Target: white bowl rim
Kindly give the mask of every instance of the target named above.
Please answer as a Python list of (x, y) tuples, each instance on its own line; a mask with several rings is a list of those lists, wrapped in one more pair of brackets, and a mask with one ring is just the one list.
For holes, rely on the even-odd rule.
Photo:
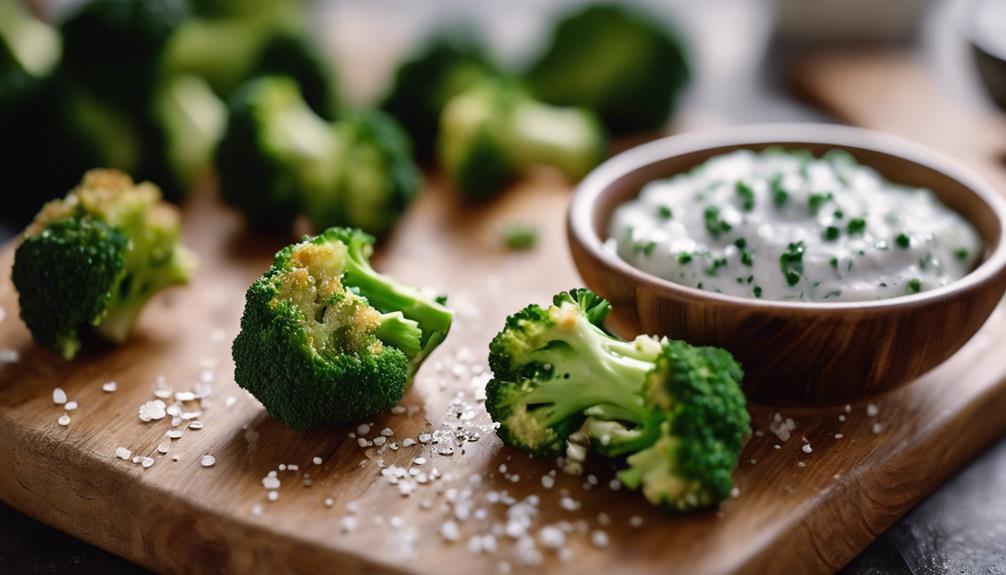
[[(844, 125), (811, 123), (755, 124), (682, 133), (662, 138), (631, 148), (612, 157), (593, 170), (576, 188), (568, 208), (567, 223), (570, 234), (587, 250), (612, 267), (640, 282), (683, 293), (694, 299), (703, 299), (765, 310), (822, 312), (828, 310), (836, 312), (929, 304), (986, 281), (1006, 267), (1006, 201), (987, 181), (953, 158), (920, 144), (894, 135)], [(983, 201), (999, 222), (999, 236), (994, 250), (973, 270), (963, 277), (936, 289), (885, 299), (849, 302), (814, 302), (767, 300), (720, 294), (675, 283), (636, 268), (605, 247), (604, 241), (593, 228), (593, 212), (598, 199), (613, 182), (632, 172), (674, 156), (727, 146), (764, 146), (773, 144), (786, 145), (812, 144), (863, 149), (904, 159), (940, 173), (956, 181), (973, 192)]]

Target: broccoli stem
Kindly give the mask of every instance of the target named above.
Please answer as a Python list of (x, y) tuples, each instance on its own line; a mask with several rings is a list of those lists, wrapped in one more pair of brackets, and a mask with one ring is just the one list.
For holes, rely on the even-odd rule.
[(649, 353), (633, 342), (623, 342), (612, 338), (580, 315), (572, 315), (576, 322), (567, 327), (561, 317), (546, 336), (551, 343), (548, 348), (532, 353), (529, 357), (530, 361), (553, 366), (554, 378), (546, 384), (540, 385), (527, 395), (528, 404), (549, 403), (555, 406), (546, 423), (551, 426), (594, 405), (617, 415), (617, 419), (639, 425), (644, 425), (648, 412), (644, 405), (641, 389), (647, 375), (654, 367), (655, 353)]
[(417, 322), (405, 318), (401, 312), (384, 313), (375, 335), (384, 343), (400, 349), (410, 359), (420, 352), (422, 332)]
[(580, 109), (568, 109), (550, 106), (531, 99), (525, 99), (514, 110), (512, 120), (513, 153), (517, 164), (523, 166), (542, 164), (555, 166), (571, 179), (579, 180), (594, 167), (603, 153), (604, 141), (597, 135), (601, 132), (595, 121)]

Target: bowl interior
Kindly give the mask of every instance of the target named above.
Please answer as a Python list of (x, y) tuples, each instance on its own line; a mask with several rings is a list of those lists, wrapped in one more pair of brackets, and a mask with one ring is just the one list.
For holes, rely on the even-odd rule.
[[(759, 150), (774, 146), (789, 149), (808, 149), (817, 157), (831, 149), (841, 149), (851, 154), (859, 163), (872, 167), (890, 181), (901, 184), (929, 188), (947, 206), (960, 214), (974, 225), (983, 241), (984, 249), (978, 268), (1000, 247), (1003, 230), (999, 215), (985, 196), (977, 191), (974, 184), (959, 176), (955, 165), (943, 165), (938, 158), (915, 159), (877, 149), (845, 144), (825, 143), (819, 141), (775, 140), (703, 147), (642, 163), (611, 180), (597, 196), (590, 214), (590, 226), (602, 243), (608, 238), (608, 224), (612, 214), (619, 205), (637, 196), (643, 186), (651, 181), (668, 177), (687, 171), (714, 156), (742, 149)], [(620, 259), (614, 254), (609, 254), (613, 258)]]

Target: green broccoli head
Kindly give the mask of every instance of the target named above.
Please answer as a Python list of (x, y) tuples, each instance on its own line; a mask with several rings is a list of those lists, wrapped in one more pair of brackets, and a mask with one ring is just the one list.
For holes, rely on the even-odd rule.
[(433, 347), (445, 337), (451, 321), (451, 312), (436, 302), (373, 271), (367, 259), (374, 239), (357, 230), (335, 228), (279, 251), (271, 268), (249, 288), (240, 333), (232, 345), (236, 382), (261, 401), (271, 416), (297, 431), (344, 424), (392, 407), (400, 400), (415, 370)]
[(499, 76), (500, 72), (488, 57), (484, 48), (472, 33), (439, 33), (430, 38), (407, 60), (396, 71), (389, 91), (383, 101), (382, 108), (396, 118), (409, 134), (418, 157), (426, 161), (433, 157), (439, 129), (441, 112), (451, 98), (486, 78)]
[(189, 15), (185, 0), (93, 0), (86, 3), (62, 25), (64, 48), (60, 71), (95, 98), (116, 107), (136, 112), (145, 112), (161, 81), (168, 44), (175, 32)]
[(606, 138), (600, 125), (591, 113), (580, 109), (549, 106), (531, 98), (526, 91), (514, 82), (495, 80), (478, 83), (451, 99), (443, 110), (439, 138), (440, 161), (447, 175), (465, 196), (472, 199), (484, 199), (496, 194), (515, 175), (534, 165), (549, 165), (558, 169), (571, 179), (580, 179), (603, 159), (606, 148)]
[(640, 488), (649, 501), (677, 511), (685, 511), (715, 504), (728, 496), (732, 485), (731, 474), (736, 465), (745, 440), (750, 431), (750, 421), (740, 384), (743, 374), (740, 367), (727, 351), (717, 348), (692, 346), (680, 341), (669, 341), (664, 346), (653, 371), (648, 375), (645, 386), (646, 403), (660, 414), (659, 438), (649, 447), (632, 454), (626, 460), (628, 467), (618, 474), (620, 481), (632, 488)]
[(528, 71), (528, 81), (534, 94), (542, 100), (556, 105), (581, 107), (594, 111), (614, 135), (660, 129), (673, 111), (675, 98), (688, 81), (689, 70), (682, 41), (653, 17), (637, 13), (623, 6), (604, 4), (589, 7), (562, 20), (554, 30), (549, 46)]
[(160, 191), (150, 183), (135, 184), (124, 174), (109, 170), (93, 170), (85, 175), (80, 185), (63, 199), (49, 202), (26, 230), (23, 241), (16, 251), (12, 278), (19, 295), (21, 316), (37, 341), (69, 360), (79, 351), (81, 331), (88, 328), (113, 343), (124, 343), (148, 298), (166, 287), (188, 282), (195, 260), (179, 243), (180, 223), (177, 209), (160, 202)]
[(730, 478), (749, 428), (749, 420), (740, 386), (741, 370), (730, 354), (717, 348), (695, 347), (686, 343), (641, 336), (632, 341), (622, 341), (605, 332), (600, 325), (609, 309), (607, 302), (586, 289), (559, 293), (548, 308), (532, 305), (509, 317), (505, 327), (490, 344), (490, 364), (494, 377), (486, 387), (486, 406), (504, 442), (536, 456), (562, 455), (573, 432), (583, 431), (596, 452), (608, 458), (625, 458), (628, 467), (618, 474), (627, 487), (640, 488), (649, 500), (680, 511), (714, 504), (730, 493)]
[(334, 170), (333, 181), (307, 192), (303, 201), (306, 213), (316, 229), (323, 229), (334, 226), (352, 226), (377, 235), (382, 235), (390, 230), (418, 194), (422, 184), (422, 177), (412, 158), (408, 139), (393, 119), (381, 112), (371, 110), (348, 113), (334, 125), (335, 153), (331, 160)]
[(318, 230), (335, 225), (350, 225), (374, 234), (384, 234), (395, 223), (418, 192), (421, 183), (418, 171), (411, 159), (407, 141), (391, 120), (377, 112), (350, 114), (333, 124), (327, 123), (308, 107), (294, 82), (286, 77), (264, 77), (249, 83), (231, 104), (227, 130), (217, 151), (216, 162), (224, 198), (242, 210), (254, 226), (265, 228), (289, 228), (292, 219), (304, 209)]

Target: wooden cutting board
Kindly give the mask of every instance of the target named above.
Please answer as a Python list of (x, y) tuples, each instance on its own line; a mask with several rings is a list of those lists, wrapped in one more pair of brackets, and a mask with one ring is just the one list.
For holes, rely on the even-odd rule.
[[(135, 338), (123, 348), (89, 352), (68, 365), (33, 345), (17, 316), (16, 296), (9, 279), (13, 245), (0, 253), (0, 302), (7, 315), (0, 323), (0, 350), (15, 350), (21, 358), (0, 368), (0, 498), (33, 517), (156, 570), (171, 573), (480, 573), (509, 572), (646, 573), (827, 572), (839, 568), (927, 493), (1006, 429), (1006, 362), (1000, 349), (1006, 326), (1001, 310), (958, 355), (919, 381), (866, 405), (813, 410), (751, 406), (755, 429), (735, 477), (739, 493), (718, 511), (671, 518), (648, 506), (637, 493), (610, 490), (611, 471), (600, 465), (579, 478), (557, 473), (553, 461), (532, 460), (501, 445), (478, 398), (485, 375), (486, 345), (507, 314), (532, 301), (544, 303), (553, 292), (581, 284), (567, 254), (562, 221), (569, 188), (546, 173), (521, 183), (490, 207), (463, 210), (442, 187), (432, 184), (376, 259), (377, 266), (402, 280), (447, 291), (458, 314), (454, 331), (423, 369), (398, 411), (374, 418), (366, 435), (372, 443), (385, 427), (394, 433), (381, 445), (360, 446), (355, 427), (299, 435), (268, 419), (256, 402), (233, 384), (228, 342), (236, 335), (245, 290), (284, 240), (248, 237), (236, 216), (208, 198), (195, 200), (186, 210), (186, 241), (203, 260), (194, 284), (159, 295), (144, 313)], [(194, 390), (199, 381), (213, 384), (205, 406), (186, 402), (204, 427), (169, 441), (170, 418), (144, 423), (137, 418), (139, 405), (153, 399), (158, 376), (176, 392)], [(537, 250), (507, 254), (497, 242), (498, 227), (513, 220), (538, 225), (544, 232)], [(563, 554), (545, 549), (538, 537), (545, 525), (567, 530)], [(56, 422), (64, 410), (52, 402), (57, 385), (78, 405), (66, 427)], [(787, 442), (768, 430), (777, 411), (797, 425)], [(119, 446), (154, 462), (150, 467), (115, 458)], [(261, 481), (274, 469), (281, 484), (271, 502)], [(417, 469), (410, 483), (396, 478), (398, 469)], [(116, 392), (102, 391), (103, 383), (117, 381)], [(199, 462), (207, 453), (216, 460), (209, 468)], [(168, 454), (156, 451), (167, 440)]]

